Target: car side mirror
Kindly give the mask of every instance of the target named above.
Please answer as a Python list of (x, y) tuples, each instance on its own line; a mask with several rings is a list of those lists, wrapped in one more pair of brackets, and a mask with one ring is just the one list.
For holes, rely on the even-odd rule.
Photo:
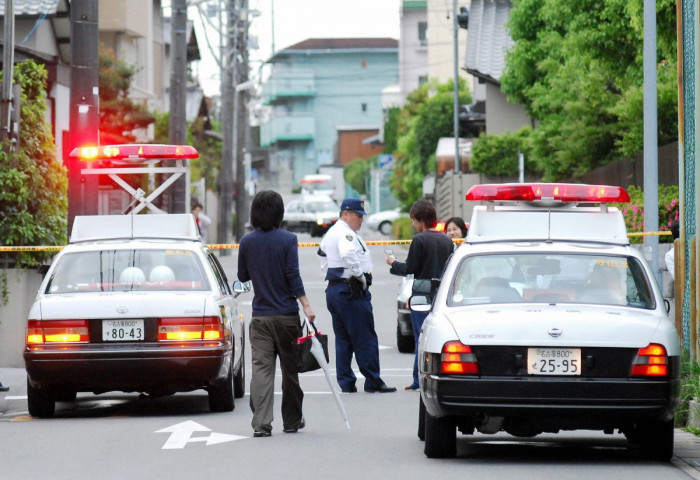
[(234, 298), (239, 296), (240, 294), (249, 292), (251, 289), (251, 283), (250, 281), (246, 282), (234, 281), (232, 285), (232, 287), (234, 294)]
[(412, 295), (409, 300), (410, 310), (417, 312), (426, 312), (430, 311), (431, 307), (431, 302), (429, 301), (427, 296), (421, 295)]
[(664, 299), (664, 304), (666, 311), (667, 314), (669, 314), (671, 309), (671, 305), (669, 300), (665, 298)]

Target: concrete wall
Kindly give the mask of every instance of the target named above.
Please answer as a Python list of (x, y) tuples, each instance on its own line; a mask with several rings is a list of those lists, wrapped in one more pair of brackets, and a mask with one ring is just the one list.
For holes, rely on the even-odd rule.
[(0, 306), (0, 366), (4, 367), (23, 368), (24, 364), (22, 354), (24, 347), (24, 339), (27, 316), (42, 280), (42, 276), (35, 270), (11, 270), (0, 270), (0, 282), (2, 277), (7, 276), (7, 289), (9, 293), (8, 303)]

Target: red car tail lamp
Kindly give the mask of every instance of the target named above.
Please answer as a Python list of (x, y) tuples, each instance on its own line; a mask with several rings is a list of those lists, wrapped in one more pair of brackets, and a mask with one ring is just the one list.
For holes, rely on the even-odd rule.
[(473, 352), (470, 346), (467, 346), (458, 341), (447, 342), (443, 347), (441, 357), (441, 363), (440, 372), (446, 374), (479, 374), (480, 372), (476, 356)]
[(171, 159), (180, 160), (195, 159), (199, 156), (197, 151), (194, 147), (187, 145), (136, 144), (130, 144), (128, 145), (116, 145), (79, 147), (72, 150), (70, 154), (71, 158), (83, 161), (110, 160), (132, 161), (137, 162), (150, 160)]
[(89, 337), (88, 320), (55, 320), (49, 321), (29, 320), (27, 324), (26, 343), (28, 346), (33, 345), (63, 343), (89, 343)]
[(666, 377), (668, 374), (668, 359), (666, 350), (664, 346), (657, 344), (651, 344), (646, 347), (640, 348), (632, 363), (630, 376), (635, 377)]
[(466, 201), (512, 201), (531, 202), (541, 200), (554, 200), (573, 203), (627, 203), (631, 200), (628, 193), (623, 187), (602, 185), (572, 184), (542, 183), (507, 183), (505, 184), (484, 184), (472, 186), (466, 195)]
[(224, 330), (223, 325), (219, 317), (213, 316), (209, 317), (166, 317), (158, 319), (158, 341), (183, 341), (206, 340), (217, 340), (223, 338)]

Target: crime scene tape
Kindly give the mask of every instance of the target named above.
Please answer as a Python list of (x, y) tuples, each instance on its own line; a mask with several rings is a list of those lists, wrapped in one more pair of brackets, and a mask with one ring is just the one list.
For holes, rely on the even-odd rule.
[[(64, 248), (64, 246), (0, 246), (0, 253), (5, 252), (57, 252)], [(369, 246), (411, 245), (412, 240), (386, 240), (382, 241), (366, 241), (365, 244)], [(660, 231), (656, 232), (636, 232), (628, 233), (628, 237), (647, 236), (663, 236), (672, 235), (670, 231)], [(240, 244), (206, 244), (210, 250), (219, 250), (238, 249)], [(320, 247), (320, 242), (301, 242), (297, 244), (300, 248), (309, 247)], [(459, 244), (463, 243), (465, 239), (453, 239), (454, 243)]]

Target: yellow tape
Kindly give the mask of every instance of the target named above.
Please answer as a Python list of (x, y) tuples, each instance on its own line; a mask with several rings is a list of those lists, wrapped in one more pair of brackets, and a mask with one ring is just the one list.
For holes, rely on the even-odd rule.
[[(0, 246), (0, 252), (57, 252), (64, 248), (64, 246)], [(366, 241), (365, 244), (369, 246), (411, 245), (412, 240), (382, 240), (378, 241)], [(221, 250), (238, 249), (240, 244), (207, 244), (207, 247), (212, 250)], [(661, 231), (659, 232), (646, 232), (628, 233), (628, 236), (655, 236), (671, 235), (671, 231)], [(309, 247), (320, 248), (320, 242), (301, 242), (297, 244), (300, 248)], [(453, 239), (454, 243), (459, 244), (464, 243), (464, 239)]]

